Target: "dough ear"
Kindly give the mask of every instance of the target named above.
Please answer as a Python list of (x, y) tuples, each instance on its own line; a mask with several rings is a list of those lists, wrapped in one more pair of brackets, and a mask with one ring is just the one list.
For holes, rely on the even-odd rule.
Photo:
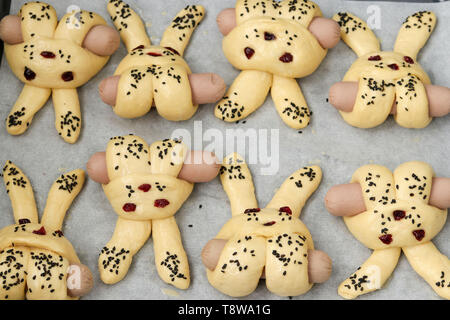
[(321, 168), (317, 166), (313, 166), (309, 167), (305, 167), (296, 171), (288, 178), (284, 182), (278, 190), (275, 195), (267, 206), (267, 207), (277, 209), (284, 207), (289, 207), (294, 217), (298, 217), (306, 201), (317, 188), (321, 182), (322, 174)]
[(415, 60), (419, 51), (424, 46), (434, 29), (437, 20), (435, 15), (433, 12), (425, 11), (421, 11), (409, 16), (402, 25), (398, 34), (394, 48), (394, 51), (408, 56)]
[(152, 174), (163, 174), (172, 176), (177, 177), (183, 165), (187, 150), (186, 146), (179, 140), (165, 139), (166, 140), (157, 141), (153, 143), (150, 147), (150, 151), (152, 170)]
[(176, 15), (171, 24), (165, 31), (163, 35), (162, 39), (160, 43), (161, 46), (170, 48), (181, 56), (183, 56), (184, 51), (189, 42), (191, 36), (195, 29), (204, 17), (205, 10), (203, 6), (197, 5), (188, 5)]
[(39, 223), (38, 214), (35, 201), (33, 190), (30, 182), (26, 176), (21, 170), (20, 168), (10, 161), (7, 161), (3, 169), (3, 177), (7, 192), (10, 198), (13, 210), (15, 222), (17, 224), (21, 223), (21, 219), (27, 219), (32, 223)]
[(360, 57), (368, 53), (380, 51), (380, 43), (379, 41), (373, 32), (364, 21), (348, 12), (338, 12), (333, 18), (340, 26), (342, 40)]
[(49, 192), (41, 223), (50, 229), (61, 230), (66, 213), (73, 201), (82, 189), (85, 179), (85, 174), (83, 170), (77, 169), (61, 175), (53, 184)]
[(121, 37), (129, 53), (134, 49), (140, 46), (144, 46), (146, 47), (151, 45), (151, 41), (146, 32), (146, 29), (142, 21), (135, 11), (131, 9), (128, 4), (120, 0), (110, 0), (107, 6), (107, 9), (116, 28), (119, 32)]
[(21, 24), (23, 39), (25, 42), (30, 40), (37, 35), (41, 37), (45, 37), (52, 38), (54, 34), (56, 27), (58, 23), (57, 15), (55, 9), (51, 6), (45, 3), (34, 2), (30, 2), (23, 5), (19, 12), (19, 17), (22, 19)]
[(247, 165), (242, 157), (238, 153), (233, 153), (224, 158), (222, 166), (220, 170), (220, 177), (223, 187), (229, 198), (231, 205), (232, 216), (233, 216), (243, 213), (247, 209), (257, 208), (258, 204), (255, 196), (255, 192), (251, 174)]

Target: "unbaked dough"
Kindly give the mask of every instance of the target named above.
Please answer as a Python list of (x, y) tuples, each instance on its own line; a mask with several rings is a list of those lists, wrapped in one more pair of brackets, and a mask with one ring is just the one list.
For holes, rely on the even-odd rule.
[(128, 54), (121, 62), (113, 75), (120, 75), (116, 101), (113, 111), (122, 118), (134, 118), (142, 116), (149, 112), (154, 103), (159, 114), (167, 120), (178, 121), (190, 119), (196, 111), (198, 106), (193, 104), (191, 89), (188, 77), (191, 71), (182, 56), (193, 32), (204, 16), (204, 7), (197, 5), (189, 5), (179, 12), (165, 32), (159, 46), (153, 45), (146, 33), (145, 27), (138, 15), (124, 2), (120, 0), (109, 0), (108, 11), (114, 24), (118, 30), (128, 50)]
[(436, 24), (436, 17), (433, 12), (423, 11), (415, 13), (407, 18), (399, 31), (393, 52), (380, 51), (380, 42), (364, 21), (349, 13), (343, 12), (337, 14), (332, 18), (339, 23), (341, 30), (341, 36), (344, 41), (359, 57), (350, 68), (344, 77), (342, 81), (355, 81), (359, 83), (359, 88), (354, 107), (352, 112), (339, 111), (345, 121), (353, 126), (363, 128), (369, 128), (377, 126), (384, 122), (389, 115), (395, 101), (397, 113), (394, 117), (396, 122), (400, 125), (407, 128), (425, 128), (433, 119), (429, 116), (428, 101), (424, 85), (431, 83), (428, 76), (417, 61), (417, 55), (428, 39)]
[(110, 141), (106, 150), (106, 157), (107, 169), (110, 182), (102, 187), (114, 210), (119, 216), (112, 238), (101, 251), (98, 264), (102, 281), (108, 284), (116, 283), (125, 277), (131, 264), (133, 257), (145, 243), (150, 236), (152, 229), (155, 255), (155, 263), (158, 273), (163, 281), (181, 289), (188, 288), (190, 281), (188, 260), (182, 244), (180, 232), (176, 223), (174, 216), (193, 190), (193, 184), (177, 178), (182, 167), (186, 153), (186, 148), (180, 141), (168, 139), (155, 142), (149, 147), (145, 141), (137, 136), (130, 135), (114, 137)]
[(51, 6), (42, 2), (29, 2), (22, 6), (18, 15), (21, 19), (21, 26), (24, 42), (14, 45), (5, 44), (5, 56), (14, 74), (25, 84), (21, 93), (6, 120), (6, 127), (8, 132), (13, 135), (19, 135), (25, 132), (30, 125), (35, 114), (41, 109), (52, 94), (55, 113), (55, 126), (60, 136), (68, 143), (76, 143), (81, 130), (81, 117), (80, 106), (76, 88), (86, 83), (101, 70), (108, 60), (110, 56), (99, 56), (82, 47), (83, 40), (91, 28), (97, 25), (106, 25), (104, 19), (95, 13), (86, 11), (73, 11), (64, 15), (58, 24), (56, 10)]
[(437, 250), (431, 241), (440, 231), (446, 223), (447, 211), (428, 205), (434, 172), (427, 163), (414, 161), (403, 163), (393, 173), (385, 167), (377, 165), (367, 165), (360, 168), (354, 173), (351, 182), (360, 184), (367, 211), (354, 216), (344, 217), (344, 221), (352, 234), (367, 247), (374, 250), (370, 258), (353, 274), (340, 285), (338, 291), (341, 296), (350, 299), (381, 288), (394, 270), (402, 249), (412, 266), (430, 285), (437, 294), (450, 300), (450, 264), (449, 259)]
[(61, 231), (64, 218), (67, 210), (72, 202), (81, 190), (84, 182), (84, 171), (80, 169), (63, 174), (55, 181), (48, 195), (46, 206), (40, 224), (32, 188), (29, 180), (17, 166), (8, 160), (3, 169), (3, 176), (6, 188), (11, 200), (14, 214), (15, 224), (4, 228), (0, 230), (0, 277), (4, 283), (0, 287), (0, 300), (15, 300), (20, 299), (41, 300), (46, 299), (57, 300), (66, 300), (77, 299), (67, 295), (67, 272), (70, 264), (79, 264), (80, 260), (71, 244)]
[(283, 121), (291, 128), (298, 129), (306, 127), (309, 123), (311, 114), (298, 84), (295, 78), (304, 77), (314, 72), (325, 57), (327, 50), (322, 48), (317, 40), (307, 28), (314, 17), (322, 16), (320, 8), (313, 1), (295, 1), (285, 0), (281, 1), (263, 0), (236, 0), (236, 16), (237, 26), (223, 39), (223, 50), (226, 57), (233, 66), (242, 71), (230, 87), (223, 99), (216, 105), (215, 112), (216, 117), (228, 122), (235, 122), (246, 117), (260, 107), (264, 102), (269, 90), (278, 112)]
[(265, 267), (266, 286), (272, 292), (281, 296), (296, 296), (307, 292), (312, 286), (308, 278), (308, 250), (315, 249), (309, 230), (298, 218), (306, 201), (317, 188), (320, 183), (322, 175), (321, 170), (318, 166), (305, 167), (296, 171), (285, 181), (265, 209), (259, 209), (255, 194), (251, 174), (244, 160), (237, 154), (231, 154), (224, 159), (220, 174), (221, 181), (231, 203), (232, 217), (217, 234), (216, 238), (227, 240), (216, 268), (213, 272), (207, 268), (207, 276), (210, 284), (223, 293), (235, 297), (247, 296), (254, 291), (258, 285), (262, 272)]

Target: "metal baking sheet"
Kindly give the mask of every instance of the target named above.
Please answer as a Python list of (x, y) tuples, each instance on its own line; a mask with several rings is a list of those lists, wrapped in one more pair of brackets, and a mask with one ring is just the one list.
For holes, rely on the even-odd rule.
[[(375, 129), (364, 130), (348, 126), (326, 101), (328, 89), (334, 82), (339, 81), (355, 59), (355, 55), (343, 42), (331, 51), (315, 73), (299, 81), (313, 115), (311, 124), (300, 133), (285, 126), (277, 114), (270, 97), (258, 111), (237, 124), (224, 123), (213, 116), (213, 104), (201, 106), (193, 118), (188, 121), (178, 123), (165, 121), (154, 111), (139, 119), (129, 120), (119, 118), (101, 101), (96, 88), (102, 79), (112, 74), (126, 52), (123, 44), (103, 70), (79, 91), (82, 108), (83, 128), (79, 141), (74, 145), (67, 144), (58, 136), (54, 127), (54, 114), (51, 101), (37, 114), (29, 130), (19, 137), (7, 134), (4, 122), (0, 122), (0, 163), (10, 159), (23, 169), (32, 182), (39, 210), (43, 210), (49, 188), (59, 173), (85, 166), (90, 155), (105, 148), (110, 137), (132, 133), (142, 136), (149, 142), (190, 131), (192, 139), (185, 138), (185, 142), (197, 148), (206, 147), (210, 142), (206, 140), (208, 135), (217, 134), (225, 139), (224, 146), (232, 145), (226, 130), (242, 129), (258, 133), (258, 141), (273, 149), (272, 157), (273, 171), (261, 159), (250, 165), (261, 207), (265, 205), (285, 178), (298, 168), (311, 163), (320, 165), (324, 174), (322, 183), (304, 208), (301, 218), (311, 231), (317, 248), (328, 253), (333, 260), (334, 266), (332, 277), (324, 284), (314, 286), (307, 294), (292, 299), (339, 299), (337, 288), (371, 253), (349, 233), (341, 219), (330, 215), (325, 209), (323, 199), (327, 190), (333, 185), (347, 182), (358, 167), (368, 163), (378, 163), (393, 169), (402, 162), (413, 160), (429, 161), (439, 176), (450, 176), (449, 117), (434, 120), (428, 127), (422, 130), (411, 130), (400, 127), (391, 119)], [(219, 180), (208, 183), (196, 185), (193, 193), (176, 216), (190, 263), (192, 283), (188, 290), (178, 290), (162, 282), (156, 272), (151, 238), (135, 257), (129, 272), (124, 280), (115, 285), (106, 285), (101, 282), (97, 268), (98, 253), (111, 237), (115, 224), (116, 216), (97, 182), (88, 181), (67, 215), (64, 232), (76, 249), (82, 261), (92, 269), (96, 286), (84, 299), (230, 299), (209, 285), (200, 258), (202, 246), (216, 234), (231, 215), (228, 201)], [(365, 20), (379, 11), (379, 28), (374, 31), (382, 42), (383, 49), (391, 50), (401, 24), (408, 15), (420, 10), (432, 10), (437, 14), (438, 24), (426, 46), (419, 55), (419, 61), (435, 84), (450, 86), (449, 41), (450, 2), (420, 4), (414, 3), (368, 2), (317, 0), (325, 16), (330, 17), (338, 11), (348, 10)], [(217, 28), (215, 19), (221, 9), (234, 6), (234, 0), (159, 1), (129, 0), (130, 5), (141, 15), (155, 44), (176, 13), (187, 4), (204, 4), (207, 12), (204, 20), (196, 31), (186, 52), (185, 58), (194, 72), (215, 72), (221, 75), (229, 86), (238, 73), (225, 58), (221, 49), (222, 37)], [(401, 257), (400, 261), (391, 278), (382, 290), (360, 297), (360, 299), (439, 299), (430, 287), (414, 272), (405, 258)], [(22, 85), (14, 76), (3, 58), (0, 69), (0, 118), (5, 119), (20, 92)], [(66, 10), (75, 6), (101, 14), (110, 22), (106, 9), (106, 0), (50, 1), (61, 17)], [(4, 188), (0, 188), (0, 227), (13, 223), (11, 206)], [(433, 241), (445, 255), (450, 256), (450, 229), (448, 223)], [(262, 282), (257, 290), (245, 299), (284, 299), (270, 293)], [(25, 0), (12, 0), (11, 12), (17, 12)], [(220, 155), (225, 155), (225, 147), (214, 150)], [(264, 132), (275, 141), (264, 140)]]

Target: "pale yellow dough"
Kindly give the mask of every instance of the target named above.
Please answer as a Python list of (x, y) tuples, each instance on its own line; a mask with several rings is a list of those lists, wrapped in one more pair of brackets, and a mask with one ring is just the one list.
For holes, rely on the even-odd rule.
[(155, 265), (162, 280), (181, 289), (188, 288), (190, 281), (188, 260), (182, 244), (181, 236), (177, 225), (174, 216), (193, 190), (193, 184), (177, 178), (182, 167), (186, 153), (186, 147), (179, 141), (169, 139), (155, 142), (149, 147), (145, 141), (139, 137), (132, 135), (115, 137), (110, 140), (106, 150), (106, 159), (108, 174), (110, 182), (102, 187), (114, 210), (119, 216), (113, 237), (102, 250), (98, 262), (101, 280), (108, 284), (116, 283), (125, 277), (131, 264), (133, 256), (137, 253), (148, 239), (153, 229), (153, 236), (155, 256)]
[(288, 0), (279, 1), (265, 0), (236, 0), (236, 16), (237, 26), (223, 39), (223, 50), (226, 57), (233, 66), (242, 71), (240, 76), (235, 80), (222, 100), (216, 105), (215, 116), (227, 122), (235, 122), (248, 116), (262, 105), (270, 89), (278, 112), (283, 121), (291, 128), (298, 129), (306, 127), (310, 120), (310, 112), (296, 79), (307, 76), (315, 71), (325, 57), (327, 50), (323, 49), (317, 40), (307, 28), (314, 17), (322, 16), (320, 9), (313, 1), (299, 1), (294, 3)]
[(15, 224), (4, 228), (0, 230), (0, 273), (4, 282), (0, 289), (0, 300), (30, 299), (35, 300), (63, 300), (76, 299), (67, 295), (67, 271), (70, 264), (79, 264), (80, 261), (72, 245), (62, 234), (62, 226), (65, 215), (72, 202), (81, 190), (84, 182), (84, 171), (80, 169), (63, 174), (55, 181), (48, 195), (46, 206), (40, 224), (31, 185), (28, 179), (20, 169), (8, 160), (3, 169), (3, 176), (6, 188), (11, 200), (14, 213)]
[(341, 36), (345, 43), (358, 55), (358, 59), (354, 62), (342, 80), (359, 82), (359, 88), (353, 110), (349, 112), (340, 111), (341, 115), (346, 122), (353, 126), (361, 128), (371, 128), (382, 124), (388, 117), (395, 101), (397, 113), (394, 118), (399, 125), (408, 128), (425, 128), (433, 119), (429, 116), (428, 101), (424, 85), (431, 83), (428, 76), (417, 61), (417, 55), (428, 39), (436, 24), (436, 18), (433, 12), (416, 12), (405, 20), (399, 32), (393, 52), (381, 51), (379, 41), (364, 21), (353, 15), (345, 12), (336, 14), (333, 19), (339, 23), (341, 30)]
[[(91, 28), (97, 25), (106, 25), (104, 19), (95, 13), (84, 11), (73, 11), (64, 15), (58, 24), (57, 15), (53, 7), (43, 2), (29, 2), (22, 6), (18, 15), (22, 20), (21, 25), (24, 42), (14, 45), (5, 44), (5, 54), (12, 71), (24, 84), (22, 92), (11, 111), (6, 120), (6, 127), (8, 132), (13, 135), (19, 135), (26, 131), (31, 123), (34, 116), (43, 106), (52, 93), (55, 112), (55, 126), (60, 136), (68, 143), (76, 143), (81, 130), (81, 112), (76, 88), (86, 83), (101, 70), (108, 60), (109, 56), (99, 56), (82, 47), (84, 38)], [(49, 58), (49, 53), (55, 56)]]
[(165, 32), (159, 46), (153, 45), (146, 33), (145, 27), (138, 15), (124, 2), (120, 0), (110, 0), (108, 4), (108, 11), (114, 24), (118, 30), (128, 50), (128, 54), (121, 62), (113, 75), (120, 76), (117, 94), (116, 103), (113, 107), (114, 112), (121, 117), (128, 118), (134, 118), (142, 116), (149, 112), (153, 104), (161, 116), (168, 120), (174, 121), (189, 120), (194, 114), (199, 106), (193, 104), (191, 89), (188, 77), (191, 71), (182, 56), (193, 32), (205, 15), (203, 6), (190, 5), (179, 12)]
[(231, 154), (224, 159), (220, 175), (224, 189), (230, 200), (232, 213), (232, 217), (217, 234), (216, 238), (228, 240), (214, 271), (207, 270), (207, 277), (212, 286), (225, 294), (235, 297), (250, 295), (256, 288), (265, 267), (266, 286), (272, 292), (281, 296), (296, 296), (307, 292), (312, 286), (308, 278), (308, 264), (307, 251), (315, 248), (308, 228), (298, 218), (306, 201), (319, 185), (322, 177), (321, 169), (317, 166), (305, 167), (296, 171), (283, 183), (266, 208), (259, 209), (256, 199), (251, 174), (244, 160), (237, 154)]
[(340, 285), (338, 291), (341, 296), (350, 299), (375, 290), (380, 289), (395, 269), (402, 249), (412, 267), (422, 276), (441, 297), (450, 299), (450, 266), (449, 259), (440, 253), (434, 246), (431, 241), (440, 231), (446, 223), (447, 211), (428, 205), (434, 172), (426, 162), (404, 162), (392, 174), (390, 170), (382, 166), (376, 165), (367, 165), (360, 168), (354, 173), (351, 182), (360, 184), (367, 211), (354, 216), (344, 217), (344, 221), (352, 234), (367, 247), (374, 250), (370, 258), (351, 276)]

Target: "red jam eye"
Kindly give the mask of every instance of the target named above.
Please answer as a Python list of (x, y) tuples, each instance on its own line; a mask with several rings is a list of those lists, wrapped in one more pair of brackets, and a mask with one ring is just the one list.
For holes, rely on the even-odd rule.
[(285, 207), (281, 207), (279, 208), (279, 212), (283, 212), (288, 214), (291, 215), (292, 215), (292, 211), (291, 211), (290, 207), (286, 206)]
[(136, 209), (136, 205), (132, 203), (126, 203), (125, 205), (124, 203), (123, 210), (126, 212), (134, 212)]
[(259, 208), (251, 208), (247, 209), (243, 212), (246, 213), (260, 212), (262, 210)]
[(395, 64), (389, 64), (388, 67), (394, 70), (399, 70), (399, 66), (398, 65), (394, 63)]
[(69, 71), (65, 72), (64, 72), (61, 77), (63, 81), (68, 82), (73, 80), (74, 79), (73, 72)]
[(273, 33), (265, 32), (264, 33), (264, 39), (267, 41), (275, 40), (276, 38), (276, 37)]
[(34, 78), (35, 80), (36, 74), (36, 73), (30, 69), (26, 67), (25, 66), (24, 75), (25, 79), (29, 81), (33, 80)]
[(406, 216), (406, 212), (402, 210), (395, 210), (393, 213), (394, 218), (397, 222), (398, 221), (402, 219)]
[(158, 199), (154, 201), (154, 206), (159, 208), (163, 208), (170, 204), (170, 202), (168, 200), (164, 199)]
[(404, 61), (410, 64), (414, 64), (414, 60), (412, 58), (408, 56), (404, 56)]
[(140, 45), (138, 46), (132, 50), (132, 51), (140, 49), (143, 49), (144, 47), (144, 45)]
[(56, 56), (53, 52), (47, 51), (42, 51), (40, 55), (45, 58), (50, 59), (52, 59), (56, 57)]
[(46, 231), (44, 227), (43, 226), (38, 230), (34, 230), (33, 233), (39, 235), (46, 235)]
[(162, 54), (153, 52), (148, 52), (147, 55), (155, 57), (162, 56)]
[(178, 51), (170, 47), (165, 47), (166, 49), (178, 55), (180, 55)]
[(27, 224), (31, 222), (29, 219), (19, 219), (19, 224)]
[(268, 222), (262, 225), (267, 226), (271, 226), (275, 224), (277, 222), (273, 221), (269, 221), (271, 222)]
[(255, 52), (255, 50), (249, 47), (246, 47), (244, 50), (245, 56), (246, 54), (247, 59), (251, 59)]
[(149, 184), (143, 184), (139, 186), (138, 189), (144, 192), (148, 192), (151, 188), (151, 185)]
[(380, 55), (375, 55), (377, 56), (371, 56), (367, 59), (370, 61), (378, 61), (382, 60), (382, 59)]
[(390, 234), (385, 234), (387, 235), (383, 235), (379, 237), (380, 241), (381, 241), (385, 244), (389, 245), (393, 240), (392, 235)]
[(279, 59), (281, 62), (285, 63), (289, 63), (293, 61), (293, 57), (292, 54), (288, 53), (284, 53)]
[(415, 238), (419, 241), (421, 241), (425, 236), (425, 231), (422, 229), (418, 229), (420, 230), (415, 230), (412, 232)]

